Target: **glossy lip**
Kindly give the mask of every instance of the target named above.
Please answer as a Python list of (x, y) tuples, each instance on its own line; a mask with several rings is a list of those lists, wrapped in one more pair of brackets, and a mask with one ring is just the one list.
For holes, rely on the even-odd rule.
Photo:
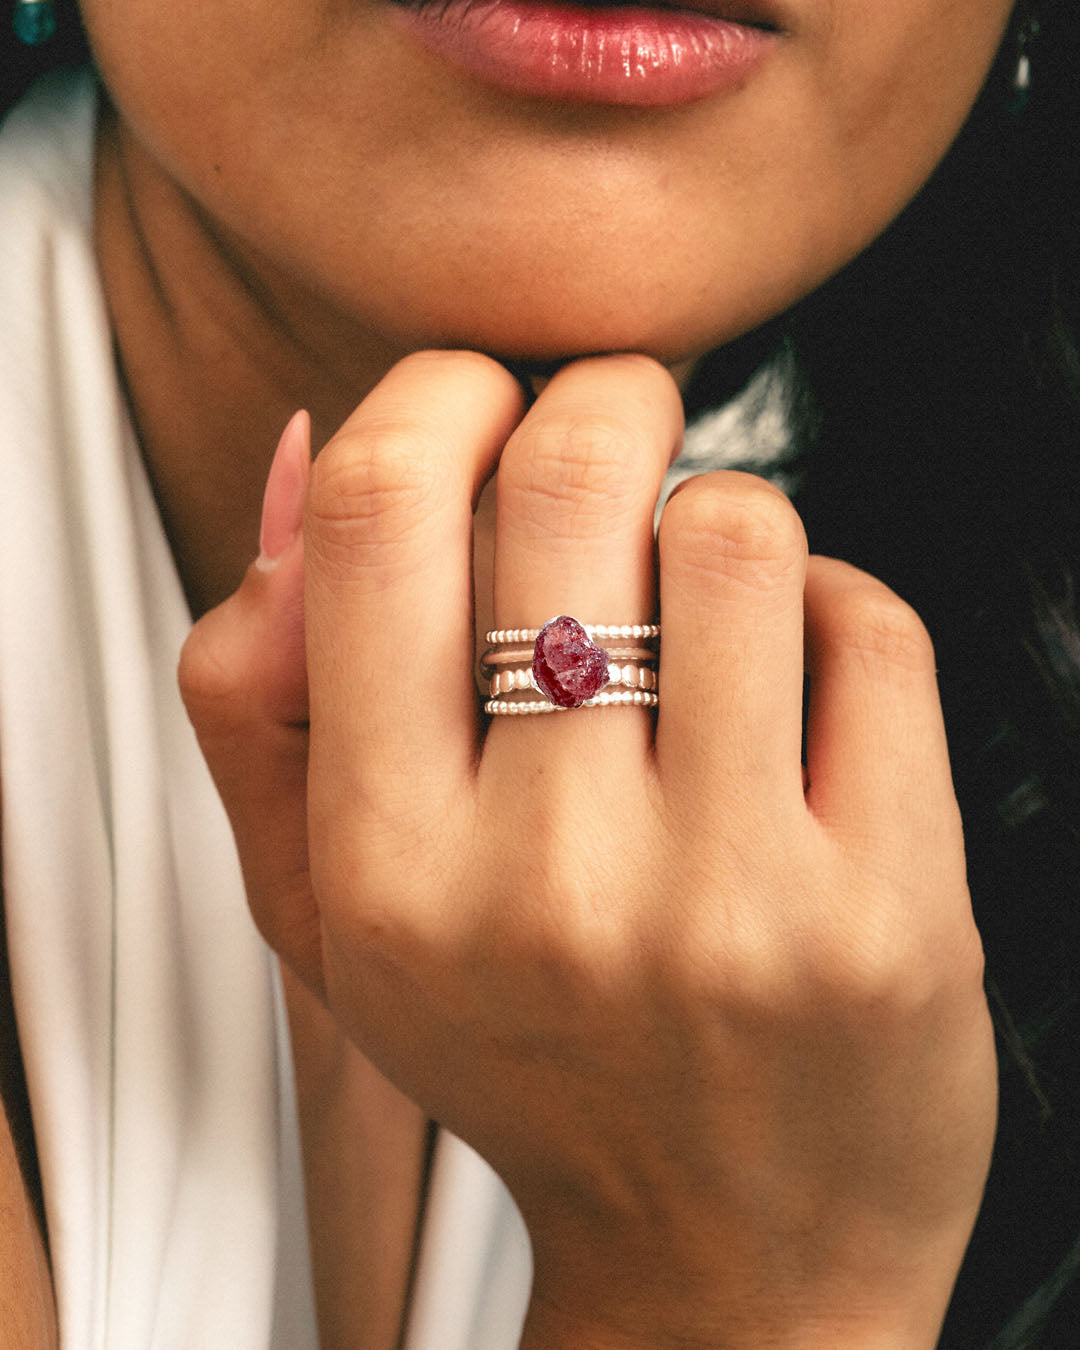
[(644, 107), (676, 106), (741, 86), (777, 42), (779, 29), (754, 0), (685, 0), (679, 8), (665, 4), (583, 4), (568, 0), (395, 0), (390, 9), (398, 28), (435, 55), (485, 83), (516, 93), (563, 101)]

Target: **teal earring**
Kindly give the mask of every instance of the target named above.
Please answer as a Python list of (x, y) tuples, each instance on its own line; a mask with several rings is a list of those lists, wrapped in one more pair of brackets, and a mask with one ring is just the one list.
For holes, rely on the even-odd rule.
[(14, 31), (21, 42), (29, 46), (36, 46), (46, 43), (56, 31), (56, 17), (52, 0), (16, 0), (13, 21)]
[(1030, 98), (1032, 77), (1030, 48), (1039, 36), (1041, 29), (1038, 19), (1029, 15), (1022, 24), (1017, 35), (1017, 61), (1014, 72), (1009, 110), (1015, 116), (1021, 116), (1027, 108)]

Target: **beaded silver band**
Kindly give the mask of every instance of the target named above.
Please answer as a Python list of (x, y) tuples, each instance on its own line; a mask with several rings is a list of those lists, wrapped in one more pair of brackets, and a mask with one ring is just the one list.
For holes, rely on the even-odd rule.
[[(490, 699), (484, 703), (484, 712), (491, 716), (507, 716), (534, 715), (570, 711), (541, 699), (529, 700), (510, 700)], [(658, 707), (659, 697), (657, 693), (639, 690), (617, 690), (609, 692), (605, 690), (591, 699), (585, 701), (580, 707), (636, 706), (650, 708)]]
[[(584, 624), (583, 627), (591, 639), (602, 641), (614, 639), (654, 640), (660, 638), (661, 628), (659, 624), (607, 625), (596, 625)], [(540, 632), (540, 628), (519, 628), (488, 631), (485, 635), (485, 641), (490, 644), (501, 645), (511, 644), (534, 643)]]
[[(609, 686), (617, 685), (654, 691), (658, 686), (657, 672), (652, 668), (635, 664), (609, 664)], [(536, 689), (531, 666), (505, 669), (497, 672), (490, 678), (489, 693), (493, 697), (503, 693)]]

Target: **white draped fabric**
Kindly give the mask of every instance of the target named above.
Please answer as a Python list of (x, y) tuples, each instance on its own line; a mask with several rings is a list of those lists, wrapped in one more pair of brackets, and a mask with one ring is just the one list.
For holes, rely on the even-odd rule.
[[(48, 80), (12, 114), (0, 135), (0, 780), (3, 790), (3, 869), (13, 993), (40, 1158), (64, 1350), (316, 1350), (289, 1054), (274, 965), (249, 920), (229, 829), (175, 690), (175, 661), (191, 622), (120, 392), (91, 241), (91, 182), (96, 84), (86, 73)], [(531, 1275), (526, 1231), (504, 1188), (476, 1155), (445, 1133), (437, 1143), (405, 1350), (511, 1350), (517, 1343)]]

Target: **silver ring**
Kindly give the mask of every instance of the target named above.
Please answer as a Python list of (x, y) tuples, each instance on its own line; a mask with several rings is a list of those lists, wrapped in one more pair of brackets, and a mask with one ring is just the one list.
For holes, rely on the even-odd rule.
[[(490, 700), (485, 709), (493, 715), (509, 715), (509, 708), (533, 710), (543, 706), (568, 709), (635, 702), (638, 706), (655, 706), (655, 651), (648, 647), (632, 649), (646, 664), (634, 662), (615, 663), (615, 654), (600, 646), (598, 640), (613, 640), (618, 643), (658, 643), (660, 624), (586, 625), (563, 613), (536, 629), (519, 628), (490, 630), (485, 637), (493, 645), (484, 655), (482, 666), (495, 672), (491, 680), (491, 694), (531, 688), (543, 696), (543, 705), (534, 700), (516, 701), (504, 707), (498, 700)], [(638, 694), (650, 693), (650, 701), (643, 704), (641, 698), (602, 696), (609, 684), (627, 684)], [(531, 666), (521, 664), (528, 653), (520, 647), (532, 640)], [(511, 669), (498, 670), (503, 664), (510, 665), (511, 654), (514, 659)]]
[[(515, 700), (487, 700), (484, 705), (484, 712), (492, 716), (545, 714), (569, 710), (551, 703), (545, 699)], [(639, 690), (603, 692), (578, 706), (583, 707), (634, 706), (654, 708), (660, 703), (658, 694)]]
[[(614, 639), (654, 640), (660, 638), (661, 626), (656, 624), (617, 625), (601, 625), (585, 624), (581, 625), (591, 638), (603, 640)], [(539, 628), (526, 628), (491, 630), (485, 634), (485, 642), (496, 645), (533, 643), (547, 624)]]
[[(513, 665), (528, 665), (532, 661), (534, 654), (534, 646), (517, 646), (509, 645), (504, 647), (493, 646), (486, 649), (480, 658), (480, 667), (485, 674), (502, 667)], [(658, 651), (653, 647), (620, 643), (606, 646), (606, 650), (611, 661), (622, 663), (630, 661), (655, 665), (658, 659)]]
[[(633, 663), (612, 663), (608, 666), (608, 682), (605, 687), (619, 686), (656, 691), (658, 683), (654, 667)], [(537, 686), (531, 666), (505, 667), (492, 674), (489, 683), (489, 693), (492, 698), (517, 691), (543, 692)]]

